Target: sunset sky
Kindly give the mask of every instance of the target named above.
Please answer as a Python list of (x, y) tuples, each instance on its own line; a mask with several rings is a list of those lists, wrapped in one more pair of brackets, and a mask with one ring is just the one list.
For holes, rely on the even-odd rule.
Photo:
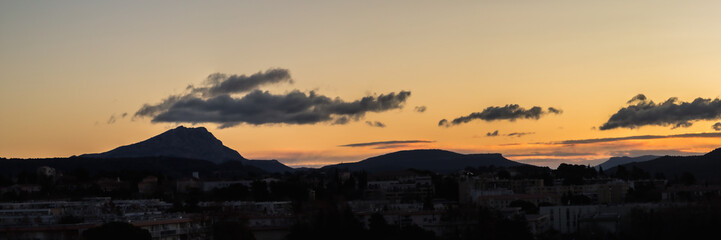
[(554, 168), (561, 162), (594, 165), (613, 156), (637, 156), (646, 154), (695, 155), (721, 147), (721, 117), (721, 9), (720, 1), (401, 1), (1, 1), (0, 6), (0, 158), (64, 157), (104, 151), (143, 140), (178, 126), (205, 126), (227, 146), (252, 159), (276, 159), (292, 167), (314, 166), (355, 161), (400, 149), (438, 148), (464, 153), (501, 153), (511, 160)]

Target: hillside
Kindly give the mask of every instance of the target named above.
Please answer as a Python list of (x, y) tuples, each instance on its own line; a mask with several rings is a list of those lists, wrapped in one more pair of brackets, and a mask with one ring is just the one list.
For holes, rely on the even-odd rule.
[[(665, 175), (669, 179), (673, 179), (682, 175), (687, 172), (692, 174), (698, 179), (713, 181), (721, 181), (721, 148), (712, 151), (704, 155), (698, 156), (668, 156), (660, 157), (656, 159), (644, 162), (639, 162), (622, 165), (627, 169), (637, 167), (652, 174), (652, 176), (658, 173)], [(611, 172), (615, 172), (616, 168), (612, 168)]]
[(220, 164), (232, 161), (238, 161), (246, 165), (256, 167), (265, 171), (273, 173), (291, 172), (295, 170), (275, 160), (249, 160), (244, 158), (236, 151), (226, 146), (204, 127), (190, 128), (180, 126), (148, 139), (140, 142), (116, 148), (107, 152), (94, 154), (86, 154), (79, 156), (86, 158), (101, 158), (105, 159), (122, 158), (126, 159), (162, 157), (169, 158), (195, 159), (208, 161), (216, 164)]
[(323, 167), (322, 169), (337, 168), (348, 169), (352, 171), (358, 171), (362, 170), (370, 172), (391, 171), (397, 171), (411, 169), (426, 170), (443, 173), (458, 171), (469, 167), (490, 166), (503, 167), (520, 166), (525, 164), (512, 161), (505, 158), (500, 154), (461, 154), (444, 150), (410, 150), (391, 153), (366, 159), (358, 162), (337, 164)]
[(610, 169), (617, 166), (637, 162), (643, 162), (659, 158), (661, 156), (649, 155), (643, 155), (645, 156), (631, 157), (626, 156), (618, 157), (612, 157), (608, 160), (596, 166), (596, 168), (602, 167), (604, 169)]

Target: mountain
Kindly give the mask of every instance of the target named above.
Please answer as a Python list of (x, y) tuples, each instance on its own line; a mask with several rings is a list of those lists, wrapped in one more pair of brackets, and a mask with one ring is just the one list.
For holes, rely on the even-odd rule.
[(204, 127), (190, 128), (180, 126), (148, 139), (137, 143), (119, 147), (104, 153), (90, 154), (81, 155), (80, 157), (87, 158), (136, 158), (159, 157), (190, 159), (195, 159), (209, 161), (216, 164), (219, 164), (231, 161), (239, 161), (243, 164), (256, 167), (268, 172), (279, 172), (292, 171), (294, 170), (275, 160), (249, 160), (244, 158), (236, 151), (226, 146)]
[(618, 157), (612, 157), (608, 160), (596, 166), (596, 168), (602, 167), (604, 169), (610, 169), (617, 166), (622, 165), (623, 165), (635, 162), (643, 162), (659, 158), (661, 156), (649, 155), (643, 155), (645, 156), (631, 157), (626, 156)]
[(217, 164), (223, 162), (236, 160), (239, 161), (246, 160), (238, 152), (225, 146), (211, 133), (205, 127), (191, 128), (180, 126), (143, 141), (129, 145), (119, 147), (104, 153), (82, 155), (81, 157), (112, 158), (156, 157), (160, 156), (191, 159), (197, 159), (209, 161)]
[[(669, 179), (673, 179), (681, 176), (687, 172), (692, 174), (697, 178), (716, 182), (721, 181), (721, 148), (712, 151), (704, 155), (698, 156), (665, 156), (643, 162), (630, 163), (623, 166), (628, 170), (637, 167), (649, 173), (653, 176), (658, 173), (665, 175)], [(615, 172), (616, 168), (615, 168), (610, 172)]]
[(427, 170), (437, 172), (452, 172), (465, 169), (466, 167), (493, 166), (500, 167), (523, 166), (524, 164), (512, 161), (505, 158), (500, 154), (461, 154), (444, 150), (405, 150), (369, 158), (358, 162), (350, 163), (344, 163), (326, 166), (321, 169), (338, 168), (346, 168), (352, 171), (358, 171), (362, 170), (370, 172), (391, 171), (397, 171), (409, 169)]

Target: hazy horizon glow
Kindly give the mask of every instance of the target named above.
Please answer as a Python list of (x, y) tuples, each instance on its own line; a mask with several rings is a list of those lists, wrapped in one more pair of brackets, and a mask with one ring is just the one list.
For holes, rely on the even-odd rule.
[[(13, 158), (63, 157), (104, 151), (143, 140), (180, 125), (205, 126), (227, 146), (252, 159), (276, 159), (291, 166), (315, 166), (354, 161), (399, 150), (435, 148), (467, 153), (500, 153), (519, 162), (555, 167), (561, 162), (594, 164), (611, 156), (655, 154), (699, 155), (721, 146), (718, 128), (721, 81), (721, 28), (720, 2), (639, 1), (635, 2), (521, 1), (446, 2), (424, 1), (370, 1), (355, 3), (324, 1), (225, 2), (221, 1), (188, 2), (154, 1), (95, 2), (11, 1), (0, 4), (0, 157)], [(215, 89), (210, 74), (221, 73), (234, 80), (271, 69), (287, 70), (245, 86), (236, 80)], [(136, 116), (141, 107), (161, 103), (171, 96), (192, 96), (185, 106)], [(311, 105), (291, 106), (280, 100), (303, 94)], [(280, 104), (241, 112), (240, 106), (257, 106), (272, 99)], [(344, 147), (340, 145), (397, 141), (382, 145)], [(355, 104), (368, 96), (375, 100), (372, 105)], [(394, 99), (378, 100), (394, 92)], [(247, 115), (256, 110), (268, 115)]]

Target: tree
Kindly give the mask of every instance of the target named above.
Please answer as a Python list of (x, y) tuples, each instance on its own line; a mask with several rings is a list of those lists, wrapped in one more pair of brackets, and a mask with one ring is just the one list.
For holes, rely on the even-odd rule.
[(82, 233), (83, 239), (90, 240), (125, 240), (129, 239), (140, 240), (148, 240), (152, 239), (149, 231), (132, 225), (128, 223), (122, 222), (110, 222), (112, 223), (107, 223), (95, 228), (91, 228)]
[(681, 177), (681, 182), (685, 185), (692, 185), (696, 183), (696, 179), (694, 175), (692, 173), (688, 172), (684, 172)]
[(217, 222), (212, 225), (214, 239), (219, 240), (255, 240), (255, 237), (248, 227), (246, 225), (239, 222)]
[(512, 201), (509, 205), (509, 207), (519, 207), (527, 214), (538, 214), (539, 210), (539, 208), (534, 204), (530, 202), (522, 200), (514, 200), (516, 201)]

